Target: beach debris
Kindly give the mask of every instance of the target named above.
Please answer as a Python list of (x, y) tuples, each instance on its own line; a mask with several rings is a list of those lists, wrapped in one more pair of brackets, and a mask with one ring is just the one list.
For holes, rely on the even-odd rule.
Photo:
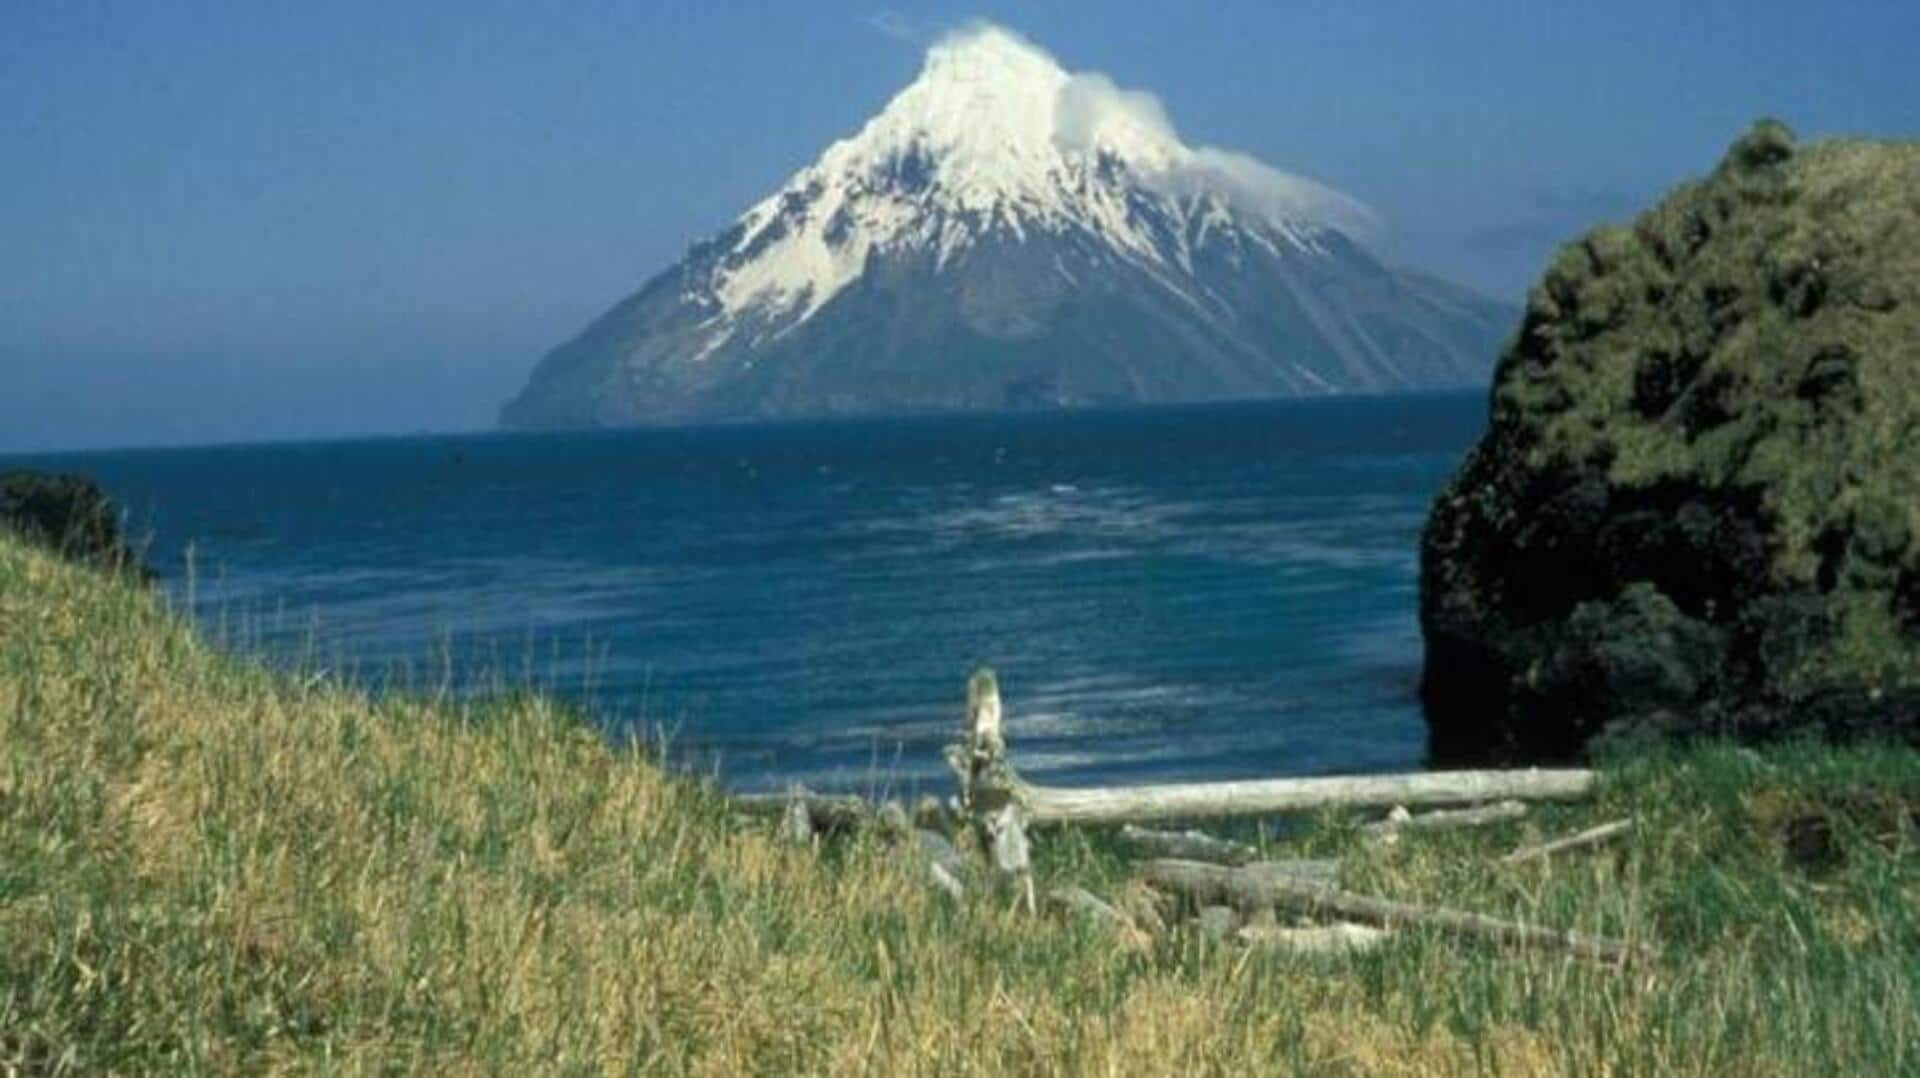
[(1405, 925), (1419, 925), (1462, 937), (1480, 939), (1515, 947), (1555, 949), (1604, 962), (1623, 964), (1653, 959), (1656, 953), (1649, 945), (1559, 930), (1462, 911), (1359, 895), (1272, 869), (1262, 862), (1234, 868), (1197, 862), (1166, 859), (1148, 862), (1143, 871), (1148, 883), (1205, 901), (1223, 898), (1244, 909), (1273, 904), (1310, 914), (1390, 928)]
[(1502, 865), (1512, 865), (1549, 857), (1553, 854), (1598, 844), (1624, 834), (1631, 829), (1633, 821), (1629, 819), (1621, 819), (1599, 825), (1560, 839), (1521, 847), (1500, 858), (1498, 863)]
[(1372, 950), (1392, 936), (1389, 929), (1349, 922), (1338, 922), (1333, 924), (1302, 927), (1247, 924), (1234, 933), (1237, 940), (1250, 946), (1299, 954), (1356, 954)]
[(1593, 772), (1586, 769), (1523, 769), (1425, 772), (1356, 776), (1339, 776), (1116, 787), (1044, 787), (1013, 781), (1034, 825), (1087, 824), (1263, 816), (1340, 806), (1461, 804), (1503, 800), (1562, 800), (1586, 797), (1594, 786)]
[(1217, 838), (1196, 830), (1175, 832), (1148, 829), (1129, 824), (1122, 827), (1118, 833), (1119, 840), (1133, 852), (1152, 857), (1165, 857), (1232, 865), (1244, 864), (1254, 859), (1256, 851), (1247, 844)]
[(1511, 798), (1493, 803), (1457, 809), (1441, 809), (1418, 814), (1411, 813), (1403, 806), (1396, 805), (1385, 817), (1361, 827), (1363, 834), (1374, 839), (1388, 839), (1402, 832), (1440, 830), (1488, 825), (1515, 820), (1526, 816), (1529, 810), (1525, 803)]

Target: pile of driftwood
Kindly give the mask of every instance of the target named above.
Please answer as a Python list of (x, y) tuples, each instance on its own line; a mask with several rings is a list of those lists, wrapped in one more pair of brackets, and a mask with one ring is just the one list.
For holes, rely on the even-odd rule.
[[(1034, 913), (1040, 908), (1031, 868), (1029, 830), (1078, 823), (1120, 823), (1119, 842), (1142, 861), (1135, 883), (1109, 900), (1077, 887), (1054, 888), (1043, 897), (1051, 908), (1109, 925), (1126, 945), (1141, 946), (1183, 920), (1208, 937), (1299, 952), (1359, 951), (1375, 947), (1400, 927), (1419, 926), (1509, 946), (1558, 949), (1584, 958), (1623, 964), (1654, 958), (1649, 946), (1457, 910), (1374, 897), (1341, 889), (1339, 861), (1328, 860), (1259, 861), (1254, 847), (1192, 830), (1153, 830), (1139, 824), (1205, 818), (1260, 817), (1332, 806), (1391, 808), (1383, 818), (1364, 827), (1368, 842), (1392, 844), (1408, 834), (1513, 821), (1528, 813), (1527, 801), (1576, 799), (1591, 792), (1595, 776), (1583, 769), (1440, 772), (1107, 788), (1051, 788), (1022, 782), (1008, 759), (997, 682), (985, 669), (970, 678), (964, 738), (946, 752), (960, 790), (946, 805), (925, 797), (915, 807), (796, 791), (736, 799), (748, 811), (779, 815), (783, 838), (809, 844), (819, 832), (876, 825), (916, 849), (932, 886), (959, 900), (979, 886), (1005, 893)], [(1631, 829), (1622, 819), (1567, 837), (1514, 850), (1499, 863), (1517, 864), (1608, 841)], [(967, 835), (986, 855), (984, 867), (963, 854), (953, 835)], [(1466, 805), (1416, 813), (1410, 807)]]

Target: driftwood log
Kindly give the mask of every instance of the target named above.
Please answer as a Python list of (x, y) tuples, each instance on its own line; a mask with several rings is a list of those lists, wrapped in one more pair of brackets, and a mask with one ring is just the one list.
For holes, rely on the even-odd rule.
[(963, 741), (948, 748), (945, 755), (959, 782), (963, 810), (979, 825), (1008, 800), (1022, 804), (1026, 825), (1091, 824), (1270, 815), (1335, 806), (1419, 806), (1486, 802), (1501, 800), (1575, 799), (1591, 793), (1594, 773), (1584, 769), (1454, 771), (1116, 787), (1063, 788), (1034, 785), (1021, 780), (1008, 758), (1001, 698), (995, 674), (982, 667), (969, 680)]
[[(1587, 769), (1547, 769), (1432, 772), (1113, 787), (1050, 787), (1023, 782), (1008, 759), (1002, 702), (994, 672), (983, 667), (969, 678), (963, 740), (945, 751), (961, 790), (957, 807), (988, 840), (985, 820), (1011, 801), (1022, 805), (1022, 828), (1077, 823), (1120, 823), (1271, 815), (1336, 806), (1420, 806), (1504, 802), (1460, 811), (1459, 815), (1423, 814), (1404, 822), (1419, 827), (1483, 822), (1519, 814), (1505, 801), (1578, 799), (1591, 793), (1595, 775)], [(735, 808), (751, 814), (784, 817), (795, 799), (803, 800), (811, 824), (818, 831), (844, 830), (875, 820), (880, 812), (871, 801), (852, 795), (743, 793), (730, 799)], [(945, 807), (924, 796), (911, 814), (914, 826), (927, 827), (945, 815)], [(1160, 847), (1150, 852), (1190, 859), (1239, 859), (1239, 853), (1198, 854), (1195, 848)], [(898, 812), (889, 811), (882, 823), (898, 830)], [(1137, 837), (1142, 844), (1164, 841), (1141, 834)]]
[(1365, 825), (1361, 830), (1367, 835), (1377, 837), (1408, 831), (1442, 830), (1486, 825), (1520, 819), (1530, 811), (1524, 802), (1510, 799), (1490, 804), (1458, 809), (1443, 809), (1417, 814), (1407, 813), (1403, 806), (1398, 806), (1385, 818)]
[[(1593, 772), (1583, 769), (1532, 769), (1509, 771), (1460, 771), (1143, 786), (1119, 788), (1072, 788), (1037, 786), (1016, 780), (996, 788), (1005, 796), (1017, 797), (1027, 807), (1027, 824), (1116, 823), (1271, 815), (1336, 806), (1455, 804), (1493, 799), (1570, 800), (1587, 796), (1592, 790)], [(876, 815), (875, 805), (856, 795), (804, 794), (813, 825), (826, 831), (855, 827)], [(736, 809), (756, 816), (784, 816), (792, 797), (786, 793), (735, 794), (730, 800)], [(1003, 758), (968, 770), (971, 782), (976, 772), (1013, 774)], [(924, 825), (931, 813), (922, 804), (915, 809), (915, 822)], [(1460, 810), (1462, 822), (1492, 822), (1472, 817), (1479, 809)], [(1513, 810), (1503, 807), (1491, 815), (1504, 817)], [(1413, 815), (1409, 821), (1420, 821), (1435, 813)]]
[(1622, 819), (1603, 824), (1557, 840), (1522, 847), (1507, 854), (1498, 860), (1501, 865), (1511, 865), (1548, 857), (1556, 853), (1597, 844), (1621, 835), (1632, 828), (1632, 819)]
[(1033, 824), (1102, 823), (1271, 815), (1336, 806), (1427, 805), (1510, 799), (1576, 799), (1591, 793), (1594, 773), (1583, 768), (1436, 772), (1140, 786), (1120, 788), (1060, 788), (1022, 784), (1016, 788)]
[(1192, 860), (1233, 866), (1247, 863), (1254, 859), (1255, 850), (1247, 844), (1217, 838), (1195, 830), (1176, 832), (1152, 830), (1126, 824), (1118, 833), (1119, 841), (1134, 853), (1150, 857)]
[(1198, 902), (1221, 896), (1244, 908), (1274, 905), (1385, 927), (1419, 924), (1458, 936), (1488, 940), (1512, 946), (1559, 949), (1586, 958), (1622, 964), (1653, 959), (1655, 952), (1649, 946), (1569, 931), (1560, 931), (1473, 913), (1364, 896), (1267, 869), (1260, 862), (1235, 868), (1177, 860), (1156, 860), (1145, 865), (1145, 877), (1152, 885), (1194, 896)]
[(1366, 925), (1342, 922), (1331, 925), (1289, 928), (1270, 925), (1246, 925), (1235, 934), (1241, 943), (1299, 954), (1326, 954), (1359, 953), (1373, 949), (1390, 937), (1391, 930)]
[[(1242, 866), (1229, 867), (1176, 859), (1156, 859), (1145, 863), (1144, 875), (1147, 883), (1181, 896), (1193, 907), (1229, 903), (1251, 911), (1280, 904), (1260, 889), (1269, 882), (1285, 881), (1289, 886), (1328, 889), (1336, 886), (1340, 862), (1332, 859), (1309, 859), (1253, 862)], [(1187, 871), (1183, 866), (1194, 866), (1210, 870), (1203, 872)]]

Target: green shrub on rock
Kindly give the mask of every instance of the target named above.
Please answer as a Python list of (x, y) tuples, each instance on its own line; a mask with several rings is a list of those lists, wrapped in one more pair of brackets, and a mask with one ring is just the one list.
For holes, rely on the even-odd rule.
[(1799, 147), (1783, 124), (1764, 120), (1735, 143), (1711, 176), (1682, 186), (1628, 227), (1604, 226), (1565, 247), (1529, 295), (1523, 326), (1496, 368), (1489, 430), (1436, 502), (1422, 541), (1422, 620), (1428, 648), (1424, 686), (1435, 756), (1441, 760), (1571, 757), (1606, 728), (1631, 726), (1760, 737), (1812, 727), (1831, 734), (1874, 732), (1910, 737), (1920, 728), (1920, 198), (1920, 144), (1837, 140)]
[(99, 567), (145, 575), (147, 571), (125, 541), (118, 512), (104, 491), (92, 480), (83, 476), (20, 471), (0, 472), (0, 530), (12, 532), (68, 558)]

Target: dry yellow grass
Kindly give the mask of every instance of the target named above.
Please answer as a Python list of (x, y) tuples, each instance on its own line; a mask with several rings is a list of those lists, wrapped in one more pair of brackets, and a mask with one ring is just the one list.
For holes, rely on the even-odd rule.
[[(276, 674), (212, 651), (147, 594), (0, 539), (0, 1062), (28, 1070), (830, 1073), (1318, 1074), (1773, 1073), (1910, 1069), (1917, 1064), (1916, 869), (1906, 823), (1839, 834), (1849, 861), (1837, 874), (1805, 880), (1777, 863), (1769, 823), (1852, 783), (1903, 806), (1920, 783), (1904, 754), (1871, 752), (1847, 763), (1811, 753), (1749, 774), (1731, 753), (1648, 766), (1612, 782), (1594, 814), (1637, 807), (1650, 821), (1621, 852), (1501, 875), (1483, 857), (1517, 830), (1360, 852), (1349, 820), (1329, 816), (1296, 841), (1311, 852), (1351, 852), (1355, 885), (1662, 943), (1671, 957), (1654, 969), (1625, 974), (1545, 954), (1504, 954), (1417, 933), (1373, 955), (1329, 961), (1253, 954), (1177, 934), (1136, 955), (1090, 926), (1029, 919), (990, 899), (958, 905), (924, 888), (918, 864), (877, 835), (859, 835), (816, 851), (777, 844), (769, 824), (735, 821), (716, 797), (603, 740), (539, 696), (439, 705), (369, 696), (328, 680)], [(1041, 871), (1112, 889), (1122, 870), (1095, 835), (1042, 836)]]

